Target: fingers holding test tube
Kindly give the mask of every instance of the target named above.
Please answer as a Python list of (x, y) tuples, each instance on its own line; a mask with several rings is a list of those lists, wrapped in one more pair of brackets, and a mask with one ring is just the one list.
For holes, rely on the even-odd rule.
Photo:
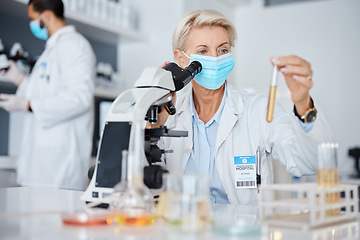
[(309, 62), (299, 57), (294, 55), (288, 56), (282, 56), (272, 57), (270, 60), (273, 65), (283, 74), (287, 85), (291, 93), (291, 99), (295, 105), (297, 110), (300, 115), (304, 114), (311, 105), (311, 100), (309, 92), (313, 85), (313, 81), (312, 77), (313, 75), (313, 71)]

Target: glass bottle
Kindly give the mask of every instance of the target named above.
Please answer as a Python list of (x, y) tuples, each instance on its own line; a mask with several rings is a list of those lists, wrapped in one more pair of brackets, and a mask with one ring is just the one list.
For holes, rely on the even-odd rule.
[(122, 172), (121, 181), (114, 187), (113, 198), (110, 207), (113, 217), (120, 223), (125, 225), (138, 226), (148, 225), (153, 223), (155, 218), (155, 206), (153, 196), (152, 194), (143, 181), (143, 169), (142, 154), (144, 154), (143, 145), (143, 140), (139, 142), (139, 139), (144, 139), (144, 131), (140, 126), (134, 123), (132, 131), (135, 131), (135, 136), (129, 146), (129, 155), (127, 151), (123, 151), (122, 166)]

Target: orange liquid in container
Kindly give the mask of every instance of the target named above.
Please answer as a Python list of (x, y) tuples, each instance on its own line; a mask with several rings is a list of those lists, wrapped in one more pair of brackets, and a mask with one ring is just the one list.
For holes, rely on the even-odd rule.
[(106, 219), (99, 219), (83, 221), (80, 221), (76, 219), (63, 219), (63, 223), (68, 225), (91, 226), (100, 225), (109, 224), (113, 221)]
[(135, 216), (124, 215), (120, 214), (116, 214), (115, 217), (116, 220), (120, 223), (125, 225), (134, 226), (140, 226), (149, 225), (153, 223), (155, 219), (155, 215), (151, 215)]
[(68, 225), (89, 226), (102, 225), (107, 224), (111, 224), (112, 220), (107, 212), (97, 211), (93, 211), (90, 210), (86, 211), (79, 211), (67, 213), (63, 213), (62, 216), (62, 220), (64, 224)]

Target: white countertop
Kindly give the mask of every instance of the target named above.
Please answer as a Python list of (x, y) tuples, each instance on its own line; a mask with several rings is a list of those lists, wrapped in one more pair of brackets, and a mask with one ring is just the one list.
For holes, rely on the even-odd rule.
[[(189, 233), (174, 231), (164, 224), (156, 223), (150, 226), (142, 227), (126, 227), (115, 223), (111, 225), (101, 226), (84, 227), (63, 225), (61, 217), (61, 212), (66, 211), (72, 211), (82, 209), (86, 204), (79, 200), (82, 192), (76, 191), (51, 188), (33, 187), (20, 187), (16, 188), (0, 188), (0, 239), (97, 239), (129, 239), (134, 240), (139, 239), (143, 240), (152, 239), (225, 239), (257, 239), (261, 240), (270, 239), (274, 240), (295, 239), (307, 240), (312, 239), (322, 240), (329, 239), (359, 239), (359, 222), (356, 221), (309, 231), (305, 231), (271, 227), (262, 227), (262, 236), (258, 235), (254, 236), (247, 236), (239, 235), (230, 237), (214, 232), (218, 228), (214, 227), (214, 230), (201, 233)], [(259, 222), (258, 206), (242, 206), (214, 204), (213, 209), (215, 222), (215, 226), (221, 226), (233, 222), (241, 220), (246, 223), (249, 227), (257, 225), (253, 223)]]
[[(79, 200), (82, 193), (83, 192), (50, 188), (32, 187), (21, 187), (17, 188), (6, 188), (0, 189), (0, 239), (92, 239), (129, 239), (133, 240), (138, 239), (144, 240), (149, 239), (198, 239), (199, 236), (205, 236), (205, 239), (219, 239), (218, 236), (214, 237), (211, 232), (207, 232), (199, 234), (175, 232), (171, 231), (163, 225), (154, 224), (150, 226), (140, 227), (126, 227), (115, 223), (111, 225), (86, 227), (72, 226), (62, 225), (61, 212), (66, 211), (72, 211), (83, 208), (85, 203)], [(218, 205), (218, 210), (223, 208)]]

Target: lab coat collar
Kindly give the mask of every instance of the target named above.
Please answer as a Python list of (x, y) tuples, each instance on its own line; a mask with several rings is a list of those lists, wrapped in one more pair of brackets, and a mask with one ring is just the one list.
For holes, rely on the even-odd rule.
[[(184, 111), (188, 110), (188, 108), (190, 100), (190, 96), (192, 93), (192, 83), (189, 83), (188, 85), (179, 92), (177, 93), (178, 95), (176, 102), (177, 107), (178, 105), (177, 112), (178, 114), (182, 114)], [(180, 95), (183, 95), (181, 98)]]
[(240, 91), (230, 84), (227, 85), (228, 90), (228, 94), (229, 104), (227, 104), (230, 109), (229, 109), (233, 114), (237, 115), (241, 114), (244, 110), (244, 102), (243, 97)]
[[(216, 148), (215, 159), (217, 158), (216, 156), (220, 147), (224, 142), (230, 134), (234, 126), (239, 119), (239, 115), (243, 113), (244, 109), (244, 101), (242, 96), (241, 91), (237, 90), (232, 86), (226, 82), (227, 96), (223, 111), (221, 115), (216, 144)], [(181, 122), (182, 129), (187, 130), (188, 132), (188, 136), (192, 137), (193, 132), (192, 125), (192, 118), (191, 111), (189, 107), (191, 97), (190, 96), (192, 93), (192, 85), (188, 84), (185, 89), (181, 90), (177, 99), (177, 114), (184, 115), (180, 118), (184, 120)], [(193, 141), (185, 141), (185, 149), (187, 149), (184, 154), (182, 166), (184, 171), (192, 148)], [(221, 165), (216, 167), (222, 167)]]
[(76, 31), (75, 27), (71, 25), (68, 25), (63, 27), (58, 30), (47, 40), (45, 48), (49, 48), (54, 46), (57, 42), (60, 36), (67, 33), (74, 32)]
[[(233, 114), (237, 115), (241, 114), (244, 110), (244, 102), (240, 91), (235, 89), (233, 86), (226, 81), (226, 83), (227, 99), (224, 108), (228, 108), (228, 111), (233, 113)], [(182, 90), (181, 91), (184, 97), (178, 98), (177, 99), (177, 110), (178, 114), (180, 114), (185, 111), (190, 109), (189, 108), (190, 100), (191, 99), (190, 94), (192, 94), (192, 84), (190, 83)]]

